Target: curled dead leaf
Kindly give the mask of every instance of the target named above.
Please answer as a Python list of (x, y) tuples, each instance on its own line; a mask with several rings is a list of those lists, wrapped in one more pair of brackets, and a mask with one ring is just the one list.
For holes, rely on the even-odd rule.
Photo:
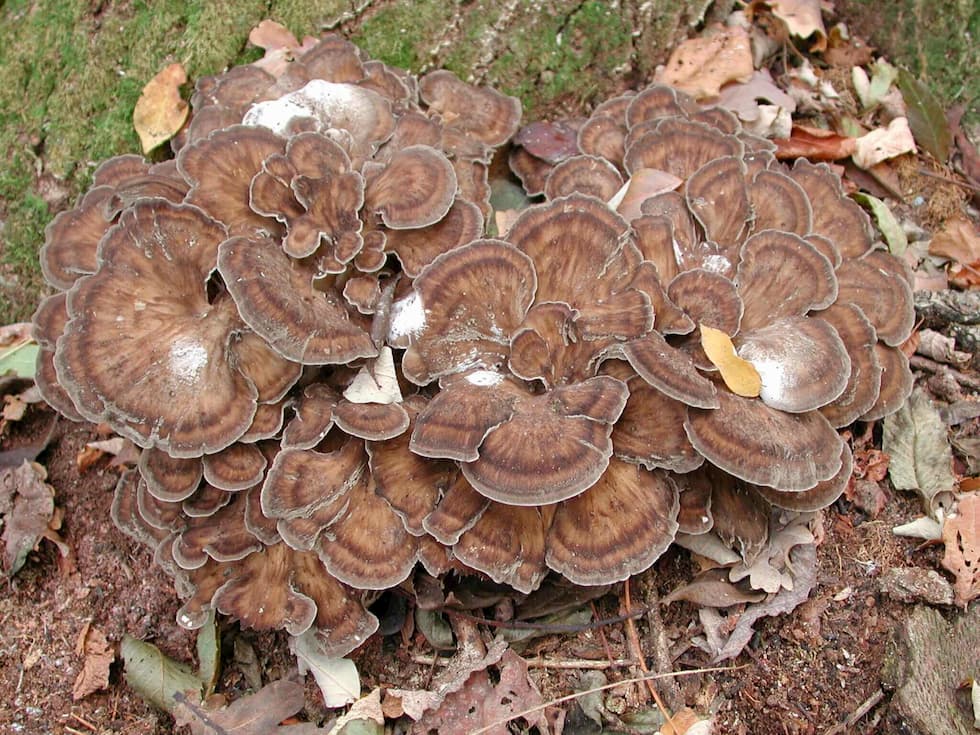
[(750, 41), (747, 30), (740, 27), (731, 27), (707, 36), (691, 39), (680, 44), (671, 55), (665, 67), (657, 74), (656, 79), (682, 90), (699, 99), (718, 96), (721, 86), (732, 81), (745, 82), (751, 79), (754, 70)]
[(723, 331), (701, 324), (701, 344), (709, 360), (718, 368), (725, 383), (732, 392), (743, 397), (759, 397), (762, 385), (760, 375), (752, 364), (737, 355), (730, 337)]
[(943, 567), (953, 573), (956, 578), (953, 589), (956, 603), (964, 607), (972, 600), (980, 596), (980, 496), (972, 494), (960, 499), (955, 513), (947, 517), (943, 525), (942, 535), (945, 546), (945, 553), (942, 563)]
[(133, 125), (140, 139), (143, 153), (147, 153), (170, 139), (181, 129), (189, 114), (189, 105), (180, 97), (180, 87), (187, 82), (186, 72), (182, 64), (176, 63), (166, 67), (148, 82), (135, 106), (133, 114)]
[(91, 626), (90, 622), (84, 625), (76, 641), (75, 655), (84, 657), (82, 669), (76, 678), (73, 687), (72, 694), (73, 700), (77, 701), (95, 692), (108, 686), (110, 669), (115, 657), (113, 649), (103, 632)]
[(794, 159), (800, 157), (804, 157), (814, 161), (829, 161), (842, 159), (851, 156), (856, 149), (856, 138), (842, 136), (832, 131), (800, 125), (794, 125), (789, 139), (778, 139), (774, 141), (777, 146), (777, 159)]

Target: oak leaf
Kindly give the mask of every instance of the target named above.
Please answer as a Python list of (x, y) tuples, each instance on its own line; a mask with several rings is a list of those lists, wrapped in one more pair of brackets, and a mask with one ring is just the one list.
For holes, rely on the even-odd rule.
[(665, 67), (657, 75), (657, 81), (672, 85), (699, 99), (718, 96), (721, 86), (731, 81), (746, 82), (750, 80), (754, 71), (750, 40), (747, 31), (740, 27), (732, 27), (709, 36), (691, 39), (680, 44), (671, 55)]
[(75, 680), (72, 692), (73, 701), (77, 701), (95, 692), (108, 686), (110, 667), (115, 658), (113, 648), (109, 643), (104, 633), (87, 622), (81, 630), (76, 643), (76, 655), (84, 657), (83, 666)]
[(168, 65), (146, 84), (134, 108), (133, 117), (134, 128), (139, 136), (143, 153), (147, 153), (170, 139), (181, 129), (189, 114), (189, 105), (180, 97), (180, 86), (187, 82), (186, 71), (180, 63)]
[(943, 525), (943, 538), (945, 545), (945, 554), (941, 564), (955, 575), (954, 591), (956, 603), (964, 607), (972, 600), (980, 596), (980, 496), (972, 494), (964, 497), (959, 501), (956, 513), (949, 516)]

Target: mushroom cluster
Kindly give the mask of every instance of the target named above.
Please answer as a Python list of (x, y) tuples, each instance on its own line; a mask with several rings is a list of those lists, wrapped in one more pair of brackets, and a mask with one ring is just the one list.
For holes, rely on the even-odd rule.
[(173, 574), (184, 600), (178, 622), (194, 629), (215, 609), (254, 628), (313, 634), (326, 655), (345, 655), (378, 628), (366, 604), (422, 567), (431, 576), (469, 572), (530, 594), (551, 571), (578, 585), (604, 585), (644, 571), (679, 537), (713, 534), (749, 563), (766, 546), (773, 509), (812, 511), (836, 500), (850, 475), (851, 456), (835, 429), (896, 410), (910, 390), (909, 367), (897, 347), (912, 329), (910, 277), (898, 260), (874, 248), (869, 221), (826, 166), (779, 164), (766, 141), (744, 134), (730, 113), (701, 108), (662, 85), (609, 101), (573, 129), (561, 153), (538, 158), (530, 135), (518, 136), (511, 163), (531, 193), (547, 200), (522, 212), (500, 239), (487, 237), (490, 158), (518, 131), (519, 102), (440, 70), (417, 78), (363, 57), (353, 45), (330, 34), (275, 76), (249, 65), (197, 82), (190, 122), (174, 141), (175, 159), (151, 165), (132, 155), (103, 163), (83, 200), (49, 224), (40, 259), (54, 293), (35, 314), (39, 388), (49, 403), (70, 419), (104, 423), (142, 448), (140, 461), (118, 484), (112, 515), (121, 529), (154, 548), (157, 561)]

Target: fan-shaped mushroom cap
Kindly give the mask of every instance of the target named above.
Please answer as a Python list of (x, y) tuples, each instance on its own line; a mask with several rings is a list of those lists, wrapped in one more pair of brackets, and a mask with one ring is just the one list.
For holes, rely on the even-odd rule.
[(212, 515), (232, 501), (236, 495), (202, 482), (197, 491), (179, 504), (180, 512), (189, 517), (206, 517)]
[[(671, 191), (647, 199), (641, 205), (641, 214), (666, 218), (671, 223), (671, 239), (667, 242), (670, 246), (661, 256), (654, 260), (662, 276), (671, 279), (680, 271), (701, 267), (704, 256), (694, 220), (687, 207), (685, 199), (679, 192)], [(673, 266), (667, 267), (672, 262)]]
[(769, 524), (770, 508), (760, 496), (751, 489), (737, 482), (733, 477), (727, 475), (706, 464), (700, 471), (706, 474), (711, 487), (711, 507), (714, 523), (711, 530), (728, 546), (735, 549), (746, 563), (754, 561), (769, 539)]
[(409, 417), (404, 408), (398, 403), (358, 403), (340, 399), (332, 409), (332, 418), (337, 427), (350, 435), (373, 441), (381, 441), (394, 438), (404, 433), (409, 427)]
[(846, 348), (851, 367), (846, 388), (838, 398), (819, 409), (835, 428), (846, 426), (859, 418), (873, 406), (878, 396), (882, 371), (877, 359), (875, 348), (877, 333), (858, 306), (848, 303), (836, 303), (816, 314), (834, 327)]
[(484, 232), (484, 219), (480, 209), (474, 204), (464, 199), (457, 198), (443, 218), (431, 226), (408, 229), (388, 230), (385, 234), (385, 250), (394, 253), (402, 265), (402, 270), (408, 277), (415, 277), (428, 265), (440, 255), (479, 238)]
[(463, 533), (473, 526), (490, 505), (490, 500), (473, 489), (460, 473), (448, 488), (436, 507), (422, 522), (424, 529), (440, 543), (451, 546), (458, 542)]
[(261, 96), (275, 82), (275, 78), (266, 71), (253, 64), (234, 67), (218, 75), (200, 77), (195, 84), (195, 90), (191, 97), (191, 104), (196, 114), (204, 108), (217, 105), (235, 110), (240, 118), (249, 105)]
[(534, 156), (522, 148), (512, 148), (508, 156), (508, 165), (511, 171), (521, 183), (527, 195), (533, 197), (544, 193), (548, 177), (555, 166)]
[(478, 88), (464, 83), (449, 71), (439, 70), (427, 74), (419, 80), (419, 92), (422, 99), (428, 106), (430, 112), (438, 115), (445, 125), (453, 127), (489, 146), (501, 145), (514, 135), (519, 125), (521, 114), (521, 106), (518, 99), (504, 95), (487, 87)]
[(82, 414), (91, 421), (104, 422), (142, 447), (156, 446), (177, 457), (196, 456), (226, 448), (249, 428), (256, 410), (257, 386), (243, 371), (239, 344), (231, 337), (247, 332), (230, 299), (221, 295), (209, 304), (206, 284), (214, 266), (218, 243), (225, 238), (225, 230), (195, 207), (151, 200), (128, 209), (102, 242), (100, 272), (80, 280), (68, 296), (70, 319), (55, 355), (59, 379)]
[(870, 218), (858, 204), (844, 196), (839, 177), (834, 174), (826, 164), (812, 164), (802, 158), (797, 160), (792, 170), (788, 172), (790, 177), (805, 190), (810, 201), (812, 214), (812, 232), (823, 236), (834, 242), (844, 258), (857, 258), (871, 250), (872, 244)]
[(581, 155), (568, 158), (556, 166), (548, 176), (544, 190), (545, 196), (549, 199), (555, 199), (576, 193), (592, 196), (603, 201), (609, 201), (623, 185), (623, 180), (617, 169), (605, 159), (594, 156)]
[(614, 426), (612, 438), (615, 455), (621, 459), (640, 464), (651, 470), (659, 467), (681, 473), (689, 472), (702, 464), (705, 458), (695, 450), (684, 431), (684, 424), (687, 414), (687, 405), (671, 398), (638, 376), (634, 375), (626, 380), (629, 396), (622, 415)]
[(719, 408), (711, 410), (689, 408), (685, 429), (692, 444), (710, 462), (724, 471), (750, 483), (788, 490), (804, 490), (832, 477), (840, 470), (841, 440), (825, 418), (817, 411), (798, 414), (789, 414), (770, 408), (760, 401), (743, 398), (724, 391), (718, 391)]
[(901, 350), (878, 342), (875, 346), (875, 356), (882, 370), (880, 391), (874, 405), (860, 419), (864, 421), (874, 421), (897, 411), (911, 394), (914, 382), (908, 359)]
[(203, 471), (205, 480), (212, 485), (225, 491), (237, 491), (251, 487), (262, 481), (267, 462), (261, 450), (253, 444), (235, 443), (220, 452), (204, 456)]
[(794, 413), (806, 412), (826, 405), (840, 396), (846, 388), (851, 369), (851, 364), (846, 347), (833, 327), (822, 319), (810, 317), (783, 317), (772, 322), (768, 326), (742, 332), (736, 341), (738, 356), (750, 363), (759, 374), (762, 383), (760, 399), (772, 408)]
[(110, 514), (115, 526), (131, 538), (154, 549), (170, 534), (166, 531), (158, 529), (147, 523), (139, 511), (137, 499), (137, 486), (139, 482), (139, 473), (134, 469), (127, 469), (120, 476), (115, 488)]
[(240, 237), (229, 239), (220, 246), (218, 257), (219, 271), (245, 322), (278, 352), (290, 360), (307, 364), (341, 364), (362, 357), (374, 357), (378, 352), (368, 333), (352, 322), (341, 296), (331, 289), (320, 291), (314, 285), (315, 272), (311, 263), (296, 261), (288, 257), (277, 244), (267, 240), (255, 241)]
[(385, 589), (395, 586), (408, 577), (418, 558), (416, 539), (408, 533), (400, 518), (386, 501), (375, 493), (375, 483), (369, 471), (363, 471), (349, 489), (347, 506), (329, 526), (329, 533), (321, 535), (317, 545), (317, 552), (329, 572), (337, 579), (360, 589)]
[(625, 153), (627, 129), (624, 118), (606, 114), (594, 114), (580, 129), (578, 135), (578, 145), (581, 151), (585, 154), (603, 158), (611, 162), (614, 166), (622, 167)]
[[(647, 261), (639, 264), (634, 270), (631, 287), (644, 293), (649, 300), (654, 313), (656, 330), (662, 334), (688, 334), (696, 328), (692, 319), (681, 309), (670, 300), (663, 285), (655, 264)], [(663, 220), (663, 218), (651, 218), (643, 217), (642, 220), (655, 219)], [(638, 228), (637, 233), (641, 232), (644, 228)]]
[(633, 368), (647, 382), (669, 397), (691, 406), (710, 409), (718, 407), (717, 391), (713, 383), (699, 372), (689, 354), (667, 343), (659, 332), (652, 332), (642, 338), (628, 343), (623, 347), (623, 354)]
[(247, 431), (239, 438), (238, 442), (251, 443), (273, 438), (281, 432), (284, 424), (286, 407), (289, 402), (284, 399), (274, 403), (259, 403), (251, 425)]
[(413, 343), (403, 357), (404, 376), (416, 384), (424, 385), (441, 376), (479, 365), (489, 368), (504, 362), (508, 353), (510, 336), (523, 319), (534, 297), (537, 282), (531, 259), (507, 243), (495, 240), (479, 240), (437, 257), (414, 281), (414, 294), (393, 306), (389, 339), (407, 334), (414, 336)]
[(60, 213), (45, 227), (45, 241), (40, 251), (40, 262), (45, 281), (59, 289), (69, 289), (80, 276), (93, 273), (98, 269), (97, 250), (99, 241), (111, 224), (105, 213), (105, 203), (113, 195), (113, 189), (107, 185), (90, 189), (75, 208)]
[(514, 146), (519, 146), (533, 156), (550, 164), (556, 165), (580, 153), (577, 143), (577, 133), (584, 121), (579, 119), (553, 121), (551, 122), (534, 122), (522, 127), (516, 134), (511, 141)]
[(900, 262), (888, 253), (877, 251), (859, 259), (845, 259), (837, 270), (839, 285), (838, 303), (856, 303), (874, 326), (879, 339), (891, 346), (899, 345), (908, 338), (914, 325), (915, 317), (911, 288)]
[(139, 471), (149, 493), (161, 501), (176, 503), (189, 498), (197, 489), (203, 477), (203, 464), (199, 458), (180, 459), (172, 457), (162, 450), (150, 448), (142, 450), (138, 463)]
[(279, 231), (280, 227), (275, 221), (256, 212), (250, 206), (250, 185), (252, 178), (262, 170), (263, 161), (270, 156), (284, 153), (285, 141), (265, 128), (234, 126), (213, 133), (209, 137), (182, 148), (177, 158), (178, 171), (192, 184), (186, 198), (187, 202), (199, 206), (226, 226), (232, 235), (268, 236)]
[(32, 336), (39, 346), (35, 372), (35, 382), (41, 395), (47, 403), (71, 421), (82, 421), (83, 418), (74, 405), (69, 395), (58, 382), (54, 361), (56, 341), (63, 332), (68, 321), (68, 317), (65, 292), (60, 292), (48, 297), (41, 301), (33, 317)]
[(799, 184), (783, 172), (772, 170), (761, 170), (753, 177), (748, 189), (754, 219), (752, 225), (755, 232), (772, 229), (804, 236), (810, 233), (812, 225), (812, 207), (806, 193)]
[(673, 541), (677, 530), (678, 498), (677, 491), (662, 472), (652, 473), (638, 466), (613, 459), (599, 481), (587, 491), (558, 506), (547, 539), (546, 564), (575, 584), (596, 585), (623, 580), (650, 567)]
[(313, 626), (318, 646), (325, 655), (337, 657), (345, 655), (363, 643), (377, 628), (377, 619), (366, 611), (352, 591), (329, 575), (315, 554), (295, 552), (283, 544), (277, 544), (232, 563), (209, 562), (198, 570), (188, 573), (192, 594), (178, 613), (178, 622), (185, 627), (200, 625), (209, 607), (239, 619), (247, 627), (259, 630), (283, 628), (292, 635), (301, 635)]
[(336, 392), (324, 383), (314, 383), (306, 387), (294, 406), (296, 414), (289, 422), (283, 432), (282, 448), (310, 449), (316, 446), (326, 436), (333, 424), (332, 411), (339, 398)]
[(741, 258), (735, 279), (744, 308), (741, 325), (743, 330), (763, 327), (780, 317), (801, 316), (812, 310), (828, 307), (838, 297), (838, 284), (832, 264), (809, 243), (794, 234), (772, 230), (765, 230), (752, 235), (743, 245), (740, 252)]
[(740, 158), (743, 152), (743, 146), (739, 140), (705, 124), (678, 118), (665, 118), (649, 131), (635, 138), (628, 145), (624, 158), (624, 168), (631, 173), (643, 168), (649, 168), (663, 170), (685, 181), (699, 169), (712, 160), (729, 156)]
[(333, 33), (322, 36), (318, 42), (301, 56), (299, 61), (311, 76), (338, 83), (343, 82), (355, 83), (365, 78), (365, 71), (360, 51), (357, 46), (338, 35)]
[(444, 381), (443, 391), (436, 395), (417, 419), (410, 446), (417, 454), (463, 460), (463, 475), (481, 494), (499, 502), (515, 505), (542, 505), (573, 497), (594, 484), (607, 465), (613, 449), (608, 437), (628, 398), (625, 384), (605, 375), (531, 396), (522, 385), (502, 374), (479, 370)]
[(245, 494), (237, 494), (233, 501), (209, 516), (190, 519), (187, 524), (177, 535), (172, 547), (173, 558), (182, 569), (197, 569), (204, 565), (209, 558), (219, 562), (237, 561), (264, 548), (264, 544), (247, 530), (244, 522), (245, 502)]
[(708, 475), (703, 472), (692, 471), (687, 473), (670, 476), (677, 487), (679, 492), (679, 511), (677, 520), (680, 533), (695, 535), (705, 534), (715, 525), (711, 508), (711, 482)]
[(746, 168), (739, 157), (725, 156), (710, 161), (691, 174), (685, 187), (685, 195), (688, 207), (703, 227), (706, 239), (718, 244), (724, 253), (733, 253), (725, 270), (715, 269), (726, 274), (734, 265), (734, 249), (744, 238), (750, 226), (752, 212), (745, 183)]
[(842, 463), (840, 471), (833, 477), (828, 480), (819, 482), (816, 486), (808, 490), (798, 491), (784, 491), (762, 486), (752, 485), (751, 488), (774, 506), (800, 512), (816, 511), (826, 507), (835, 502), (843, 493), (846, 488), (851, 477), (853, 466), (853, 457), (850, 449), (846, 443), (842, 445), (841, 454)]
[[(714, 272), (700, 268), (683, 271), (669, 283), (667, 290), (668, 298), (687, 314), (697, 324), (703, 324), (722, 331), (731, 336), (737, 333), (740, 327), (744, 309), (743, 302), (733, 283), (727, 278)], [(691, 339), (697, 338), (696, 332)]]
[[(421, 457), (408, 449), (412, 432), (407, 432), (387, 441), (367, 443), (370, 470), (379, 496), (385, 499), (402, 520), (408, 532), (418, 537), (426, 533), (422, 522), (435, 508), (439, 500), (459, 473), (455, 465), (449, 462), (435, 461)], [(412, 396), (403, 403), (413, 425), (418, 414), (426, 404), (426, 400), (420, 396)]]
[(545, 560), (546, 534), (554, 512), (554, 505), (543, 508), (508, 506), (492, 502), (474, 524), (462, 534), (452, 549), (453, 556), (467, 566), (485, 574), (495, 582), (509, 585), (520, 592), (529, 593), (538, 588), (548, 572)]
[(444, 154), (429, 146), (417, 145), (402, 149), (394, 154), (385, 166), (369, 173), (365, 170), (365, 208), (370, 212), (379, 214), (382, 221), (388, 228), (401, 229), (425, 227), (436, 223), (445, 217), (455, 198), (457, 187), (456, 173)]
[(685, 117), (688, 112), (697, 108), (692, 99), (685, 94), (669, 86), (660, 84), (655, 84), (647, 87), (629, 99), (625, 114), (627, 125), (631, 128), (646, 122), (663, 118), (676, 116)]
[(139, 514), (146, 523), (153, 528), (171, 533), (177, 532), (185, 526), (187, 518), (183, 516), (181, 503), (164, 501), (156, 498), (149, 493), (145, 481), (140, 481), (136, 488), (136, 503)]

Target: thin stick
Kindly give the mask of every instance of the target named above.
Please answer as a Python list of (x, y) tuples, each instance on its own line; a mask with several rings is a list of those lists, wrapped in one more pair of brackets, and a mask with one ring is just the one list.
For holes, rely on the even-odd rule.
[(884, 699), (884, 694), (882, 690), (878, 689), (851, 714), (847, 718), (844, 723), (839, 723), (826, 730), (824, 735), (836, 735), (848, 731), (852, 728), (873, 708)]
[(980, 390), (980, 380), (965, 374), (947, 365), (942, 364), (920, 355), (913, 355), (910, 359), (910, 366), (921, 369), (931, 373), (948, 374), (958, 383), (974, 390)]
[(77, 714), (73, 712), (69, 715), (81, 724), (88, 729), (94, 732), (97, 731), (97, 727)]
[(515, 719), (522, 718), (550, 707), (594, 693), (620, 687), (626, 685), (646, 681), (697, 674), (720, 672), (730, 672), (746, 668), (746, 664), (732, 667), (718, 667), (702, 668), (680, 671), (675, 671), (627, 679), (599, 686), (580, 692), (576, 692), (524, 710), (492, 723), (470, 733), (470, 735), (482, 735)]
[[(607, 660), (611, 662), (614, 658), (608, 641), (603, 628), (599, 627), (597, 631), (607, 657)], [(594, 619), (598, 620), (600, 617), (594, 601), (595, 600), (590, 601), (590, 605)]]
[(920, 175), (931, 178), (938, 179), (950, 184), (971, 190), (976, 192), (980, 192), (980, 188), (972, 184), (952, 179), (942, 175), (933, 173), (921, 168), (916, 171)]
[[(644, 674), (649, 674), (650, 672), (646, 664), (640, 644), (638, 635), (632, 618), (628, 617), (626, 621), (627, 633), (634, 656), (638, 659), (640, 667)], [(672, 715), (660, 697), (658, 692), (652, 681), (647, 678), (646, 685), (667, 723), (673, 726)], [(627, 616), (631, 609), (630, 578), (625, 581), (624, 590), (624, 602)]]
[(450, 616), (454, 616), (496, 628), (533, 630), (548, 633), (575, 633), (623, 622), (631, 618), (635, 618), (645, 615), (649, 609), (645, 607), (635, 611), (629, 612), (625, 614), (581, 624), (541, 624), (518, 620), (500, 621), (489, 619), (444, 607), (441, 611)]
[[(616, 668), (623, 668), (637, 665), (637, 661), (633, 659), (611, 659), (607, 661), (583, 659), (549, 659), (540, 657), (525, 659), (527, 665), (531, 668), (553, 669), (560, 670), (600, 670)], [(451, 662), (450, 658), (418, 654), (411, 656), (411, 662), (423, 665), (447, 666)]]

